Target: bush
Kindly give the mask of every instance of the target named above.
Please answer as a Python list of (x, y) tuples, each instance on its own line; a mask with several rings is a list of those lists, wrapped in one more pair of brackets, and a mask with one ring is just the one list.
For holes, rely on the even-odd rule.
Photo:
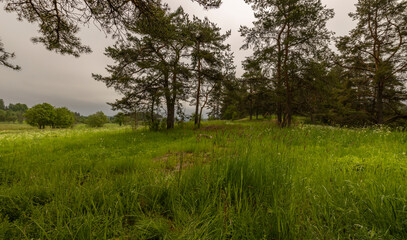
[(54, 128), (67, 128), (72, 127), (75, 121), (74, 114), (69, 110), (65, 107), (59, 108), (54, 108), (51, 104), (45, 103), (36, 105), (28, 110), (24, 115), (20, 116), (18, 111), (15, 118), (22, 122), (24, 116), (26, 119), (27, 123), (33, 126), (37, 126), (38, 128), (43, 129), (47, 126), (50, 126)]
[(59, 128), (68, 128), (73, 126), (75, 122), (75, 117), (74, 113), (69, 110), (65, 107), (61, 108), (59, 108), (55, 109), (56, 117), (55, 115), (54, 123), (54, 127)]
[(105, 123), (109, 122), (107, 116), (102, 112), (100, 111), (96, 113), (89, 116), (88, 117), (87, 121), (87, 125), (91, 127), (103, 127)]

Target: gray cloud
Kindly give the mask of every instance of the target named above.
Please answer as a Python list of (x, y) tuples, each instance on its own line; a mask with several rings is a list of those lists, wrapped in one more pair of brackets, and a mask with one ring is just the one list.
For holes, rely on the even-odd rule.
[[(48, 102), (56, 106), (64, 106), (85, 115), (101, 110), (110, 115), (114, 114), (106, 103), (121, 97), (111, 89), (107, 89), (103, 83), (97, 82), (91, 77), (91, 73), (106, 74), (105, 67), (112, 62), (103, 54), (105, 48), (115, 42), (107, 37), (95, 27), (91, 26), (83, 28), (80, 35), (84, 43), (92, 47), (93, 53), (77, 58), (59, 55), (48, 51), (41, 45), (33, 45), (29, 38), (37, 35), (35, 24), (16, 21), (16, 14), (9, 14), (0, 9), (0, 37), (8, 51), (14, 51), (17, 57), (12, 61), (23, 67), (21, 71), (16, 72), (5, 68), (0, 68), (0, 97), (8, 103), (22, 102), (31, 106), (38, 103)], [(232, 35), (228, 41), (235, 55), (235, 63), (238, 67), (237, 71), (238, 75), (242, 74), (240, 63), (252, 52), (239, 50), (243, 41), (237, 29), (242, 25), (250, 26), (254, 19), (252, 9), (242, 0), (225, 0), (221, 8), (213, 10), (203, 10), (198, 4), (185, 0), (181, 2), (187, 13), (203, 18), (207, 17), (221, 27), (223, 31), (232, 30)], [(349, 12), (354, 11), (355, 0), (321, 0), (327, 7), (335, 10), (336, 14), (335, 18), (329, 22), (328, 27), (339, 35), (347, 34), (354, 24), (348, 16)], [(168, 0), (170, 7), (174, 9), (180, 5), (180, 0)], [(1, 3), (0, 8), (4, 9)]]

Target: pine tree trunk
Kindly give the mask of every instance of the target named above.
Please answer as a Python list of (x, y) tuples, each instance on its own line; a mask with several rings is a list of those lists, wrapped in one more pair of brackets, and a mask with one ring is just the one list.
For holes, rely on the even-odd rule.
[(278, 124), (281, 125), (282, 123), (282, 108), (280, 103), (278, 103), (277, 110), (277, 116)]
[(250, 83), (250, 111), (249, 109), (250, 113), (250, 120), (252, 120), (253, 114), (253, 108), (254, 108), (253, 104), (254, 106), (253, 101), (253, 87)]
[(204, 107), (201, 107), (199, 115), (200, 116), (198, 122), (198, 128), (202, 127), (201, 126), (201, 119), (203, 118), (201, 118)]
[(383, 106), (383, 95), (384, 85), (382, 80), (381, 79), (378, 81), (377, 104), (377, 122), (378, 124), (382, 124), (384, 123), (384, 119), (383, 112), (384, 111)]
[(175, 126), (175, 104), (177, 93), (177, 74), (178, 73), (174, 72), (172, 78), (172, 87), (171, 85), (172, 94), (168, 91), (166, 94), (167, 114), (167, 129), (173, 129)]
[(287, 24), (287, 31), (285, 43), (285, 53), (283, 66), (284, 72), (284, 78), (286, 90), (286, 102), (284, 118), (283, 122), (282, 127), (289, 127), (291, 126), (292, 116), (292, 94), (290, 81), (289, 76), (288, 68), (289, 48), (289, 40), (291, 31), (290, 24)]
[(175, 126), (175, 105), (172, 101), (169, 105), (167, 102), (167, 129), (173, 129)]
[(198, 126), (200, 116), (199, 115), (200, 98), (201, 82), (201, 60), (199, 55), (200, 53), (200, 45), (198, 42), (197, 47), (198, 55), (198, 60), (197, 69), (198, 75), (197, 79), (198, 81), (196, 98), (196, 102), (195, 117), (195, 123), (194, 121), (195, 126)]
[(290, 84), (289, 87), (287, 89), (287, 93), (286, 112), (286, 116), (287, 116), (285, 120), (286, 120), (285, 127), (291, 127), (292, 121), (292, 94)]
[(254, 119), (253, 118), (253, 110), (252, 103), (250, 103), (250, 107), (249, 112), (250, 120)]
[(150, 116), (152, 125), (153, 127), (155, 122), (154, 113), (155, 97), (156, 96), (153, 96), (151, 107), (150, 112)]
[(278, 123), (281, 127), (283, 121), (282, 116), (282, 98), (281, 94), (282, 88), (282, 42), (282, 36), (285, 30), (286, 26), (286, 24), (284, 24), (278, 35), (277, 42), (278, 49), (277, 70), (277, 77), (276, 75), (277, 81), (277, 117)]
[(138, 127), (137, 110), (136, 109), (134, 112), (134, 125), (136, 131)]

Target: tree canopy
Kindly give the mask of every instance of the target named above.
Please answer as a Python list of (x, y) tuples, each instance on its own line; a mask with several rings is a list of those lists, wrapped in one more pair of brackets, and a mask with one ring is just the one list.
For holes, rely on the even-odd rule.
[(230, 33), (222, 35), (219, 28), (207, 20), (202, 21), (196, 18), (191, 21), (186, 13), (180, 8), (173, 12), (166, 8), (161, 8), (161, 15), (156, 15), (156, 21), (160, 24), (152, 26), (148, 18), (141, 19), (134, 24), (127, 35), (125, 42), (119, 42), (114, 46), (106, 49), (106, 55), (110, 57), (115, 61), (115, 65), (110, 65), (106, 68), (110, 75), (106, 77), (95, 74), (94, 78), (105, 83), (108, 87), (112, 87), (117, 91), (123, 94), (123, 98), (112, 104), (114, 108), (122, 110), (148, 112), (148, 116), (152, 126), (157, 126), (157, 115), (163, 106), (166, 113), (166, 125), (168, 129), (174, 128), (176, 114), (182, 107), (182, 101), (187, 101), (192, 97), (188, 92), (192, 89), (197, 88), (195, 98), (196, 110), (198, 114), (201, 96), (200, 91), (207, 91), (212, 86), (205, 86), (204, 82), (213, 84), (216, 79), (221, 79), (224, 57), (230, 47), (223, 43)]
[(27, 110), (24, 115), (27, 123), (40, 129), (44, 129), (47, 125), (53, 128), (68, 128), (74, 126), (75, 120), (74, 113), (69, 110), (65, 107), (60, 108), (56, 108), (51, 105), (47, 103), (38, 104)]
[(358, 81), (357, 78), (363, 78), (369, 94), (362, 97), (369, 101), (369, 109), (364, 109), (371, 114), (371, 120), (382, 125), (385, 121), (385, 116), (392, 117), (396, 115), (400, 115), (401, 102), (407, 99), (405, 88), (405, 74), (407, 70), (407, 2), (394, 0), (359, 0), (356, 6), (356, 12), (349, 15), (357, 22), (357, 26), (351, 31), (349, 35), (341, 37), (337, 42), (337, 47), (340, 52), (338, 64), (343, 67), (349, 72), (353, 72), (354, 77), (352, 83)]
[[(253, 54), (242, 63), (245, 73), (237, 78), (230, 47), (226, 42), (232, 32), (222, 30), (208, 18), (202, 19), (188, 15), (181, 7), (172, 11), (166, 3), (158, 0), (126, 0), (112, 1), (108, 0), (46, 1), (0, 0), (4, 5), (6, 11), (17, 13), (19, 18), (38, 24), (39, 36), (32, 38), (34, 42), (43, 44), (50, 50), (75, 56), (90, 52), (91, 48), (83, 44), (77, 35), (81, 27), (94, 22), (105, 33), (117, 38), (116, 45), (106, 48), (105, 54), (115, 62), (107, 67), (107, 76), (93, 74), (94, 78), (121, 94), (122, 98), (110, 104), (114, 110), (119, 110), (128, 115), (146, 117), (154, 130), (164, 125), (169, 129), (174, 128), (176, 119), (184, 119), (184, 104), (194, 106), (193, 118), (196, 128), (200, 126), (202, 116), (207, 108), (209, 119), (232, 119), (276, 115), (278, 124), (282, 127), (292, 126), (294, 115), (307, 116), (312, 123), (351, 125), (359, 126), (390, 123), (407, 119), (407, 91), (406, 87), (407, 59), (407, 0), (357, 0), (356, 12), (349, 14), (357, 25), (348, 35), (334, 38), (332, 32), (327, 29), (327, 23), (334, 15), (334, 11), (324, 6), (320, 0), (244, 0), (253, 8), (256, 19), (252, 27), (242, 26), (239, 31), (244, 38), (242, 50), (253, 49)], [(0, 104), (0, 119), (23, 119), (22, 114), (26, 109), (11, 105), (7, 107)], [(0, 65), (15, 69), (20, 68), (11, 62), (14, 54), (6, 51), (0, 41)], [(221, 0), (190, 0), (200, 4), (205, 8), (215, 8), (220, 6)], [(336, 44), (336, 52), (332, 43)]]
[(268, 67), (266, 74), (268, 75), (275, 94), (276, 110), (278, 117), (278, 121), (281, 126), (290, 126), (295, 106), (295, 99), (298, 84), (301, 80), (300, 73), (304, 64), (312, 59), (318, 59), (322, 53), (327, 50), (332, 33), (326, 28), (326, 22), (334, 16), (333, 10), (324, 8), (320, 0), (274, 0), (270, 1), (266, 0), (246, 0), (252, 7), (255, 12), (256, 20), (253, 28), (241, 27), (240, 32), (245, 38), (245, 43), (241, 48), (246, 49), (252, 47), (255, 52), (255, 57), (264, 65)]
[(47, 126), (53, 126), (54, 122), (53, 122), (56, 116), (55, 111), (53, 106), (47, 103), (42, 103), (44, 104), (38, 104), (34, 106), (27, 111), (25, 115), (27, 123), (33, 126), (37, 126), (39, 129), (43, 129)]
[[(38, 24), (38, 28), (39, 36), (31, 38), (34, 43), (41, 43), (49, 50), (59, 53), (72, 55), (77, 57), (81, 54), (91, 52), (91, 47), (83, 44), (78, 35), (80, 27), (92, 23), (105, 32), (119, 38), (123, 36), (129, 27), (141, 17), (147, 17), (150, 21), (155, 22), (156, 14), (160, 11), (162, 4), (160, 0), (100, 0), (96, 1), (84, 0), (67, 1), (63, 0), (44, 1), (40, 0), (0, 0), (0, 3), (4, 3), (4, 11), (17, 13), (19, 20), (27, 20), (28, 22)], [(9, 53), (5, 50), (0, 41), (0, 65), (15, 69), (19, 69), (19, 67), (10, 63), (8, 60), (14, 57), (14, 53)], [(207, 8), (219, 7), (222, 0), (192, 0)]]

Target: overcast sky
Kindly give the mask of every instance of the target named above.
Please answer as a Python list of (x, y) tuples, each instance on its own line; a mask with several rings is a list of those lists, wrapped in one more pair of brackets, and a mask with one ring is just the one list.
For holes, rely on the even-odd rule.
[[(22, 67), (22, 71), (14, 71), (0, 66), (0, 99), (4, 99), (7, 104), (20, 102), (32, 106), (39, 103), (47, 102), (55, 106), (65, 106), (74, 111), (79, 112), (83, 115), (91, 114), (101, 110), (110, 115), (114, 114), (106, 103), (121, 97), (114, 90), (106, 88), (104, 84), (96, 81), (91, 77), (91, 73), (106, 74), (105, 68), (111, 61), (103, 54), (104, 48), (115, 43), (111, 39), (92, 26), (82, 28), (80, 35), (83, 43), (92, 46), (93, 53), (76, 58), (69, 56), (64, 56), (48, 51), (41, 44), (35, 45), (29, 40), (32, 36), (37, 36), (36, 25), (17, 21), (15, 14), (5, 13), (0, 3), (0, 37), (7, 50), (15, 52), (17, 56), (13, 61)], [(181, 2), (186, 12), (201, 18), (206, 16), (213, 22), (217, 23), (224, 31), (232, 30), (232, 34), (228, 41), (234, 52), (238, 75), (242, 75), (241, 62), (250, 55), (250, 51), (241, 51), (242, 39), (238, 31), (241, 25), (250, 26), (254, 19), (252, 9), (242, 0), (224, 0), (221, 8), (207, 11), (198, 5), (187, 0), (167, 0), (171, 8), (176, 9)], [(323, 4), (335, 10), (335, 18), (329, 22), (328, 28), (333, 31), (339, 36), (347, 34), (355, 25), (347, 14), (355, 10), (354, 4), (358, 0), (322, 0)]]

